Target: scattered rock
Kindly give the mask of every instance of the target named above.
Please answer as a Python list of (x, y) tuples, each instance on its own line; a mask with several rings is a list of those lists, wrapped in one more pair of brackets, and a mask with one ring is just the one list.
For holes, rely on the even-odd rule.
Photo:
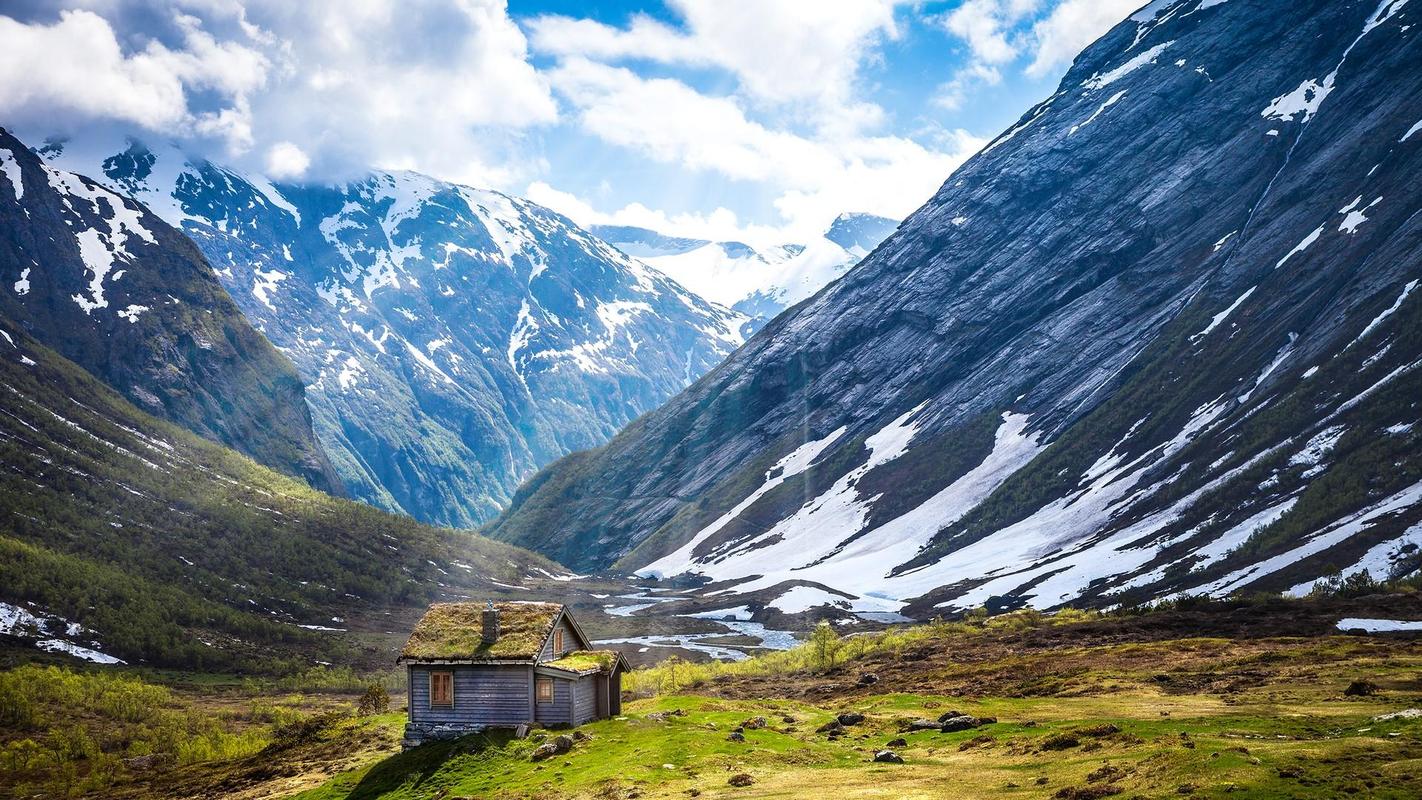
[(560, 735), (540, 745), (530, 755), (530, 761), (541, 761), (554, 756), (566, 753), (573, 747), (574, 741), (572, 737), (565, 735)]
[(978, 720), (973, 717), (964, 715), (947, 718), (939, 724), (942, 732), (948, 733), (971, 729), (978, 726)]
[(969, 716), (958, 710), (950, 710), (940, 715), (937, 719), (940, 723), (952, 718)]
[(572, 738), (576, 741), (583, 741), (592, 740), (592, 736), (580, 730), (572, 732)]
[(873, 758), (873, 762), (903, 764), (905, 760), (893, 751), (888, 749), (876, 752)]
[(1196, 790), (1196, 786), (1189, 783), (1178, 785), (1176, 792), (1179, 794), (1186, 795), (1193, 794)]
[(932, 730), (941, 730), (942, 724), (933, 720), (923, 719), (916, 719), (905, 723), (902, 727), (903, 730), (913, 731)]
[(792, 724), (798, 721), (794, 716), (788, 714), (781, 717), (783, 724)]
[(886, 743), (886, 747), (890, 748), (897, 747), (906, 747), (908, 743), (906, 739), (901, 737), (893, 739)]
[(739, 731), (733, 731), (727, 735), (727, 740), (735, 742), (745, 742), (746, 740), (744, 734)]
[(816, 730), (817, 733), (841, 734), (845, 731), (843, 726), (836, 718), (820, 726)]
[(846, 712), (838, 715), (837, 720), (842, 726), (849, 726), (861, 723), (865, 720), (865, 716), (861, 713), (855, 712)]
[(746, 773), (739, 773), (730, 777), (728, 781), (728, 785), (735, 787), (746, 787), (755, 783), (755, 779), (750, 775)]
[(864, 673), (859, 676), (858, 683), (862, 686), (871, 685), (877, 683), (879, 679), (877, 675), (873, 673)]
[(763, 729), (768, 726), (767, 719), (762, 716), (756, 716), (741, 723), (741, 729), (748, 729), (750, 730)]

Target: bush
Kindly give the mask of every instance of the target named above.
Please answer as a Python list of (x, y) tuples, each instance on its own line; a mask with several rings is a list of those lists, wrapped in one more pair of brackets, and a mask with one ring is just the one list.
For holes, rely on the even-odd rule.
[(374, 683), (367, 686), (366, 690), (359, 700), (357, 706), (357, 715), (364, 716), (386, 713), (390, 706), (390, 700), (389, 693), (383, 685)]

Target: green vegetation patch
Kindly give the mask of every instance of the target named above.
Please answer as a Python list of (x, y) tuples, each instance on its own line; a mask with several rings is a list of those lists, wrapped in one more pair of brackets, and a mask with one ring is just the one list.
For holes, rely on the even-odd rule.
[(604, 650), (602, 651), (573, 651), (558, 659), (543, 665), (550, 667), (575, 672), (610, 672), (620, 655), (617, 651)]

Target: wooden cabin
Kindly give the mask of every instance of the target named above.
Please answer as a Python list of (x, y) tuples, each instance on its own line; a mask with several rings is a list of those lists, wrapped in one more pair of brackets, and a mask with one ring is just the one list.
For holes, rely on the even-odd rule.
[(595, 650), (563, 604), (530, 602), (477, 603), (444, 603), (432, 605), (414, 628), (398, 660), (408, 671), (408, 721), (404, 740), (407, 748), (434, 739), (451, 738), (491, 727), (515, 727), (526, 724), (575, 725), (620, 714), (621, 674), (629, 665), (617, 650)]

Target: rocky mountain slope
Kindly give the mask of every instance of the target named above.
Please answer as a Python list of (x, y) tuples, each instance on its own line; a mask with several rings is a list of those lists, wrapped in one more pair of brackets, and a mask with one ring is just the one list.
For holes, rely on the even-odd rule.
[(490, 532), (586, 568), (614, 564), (650, 575), (703, 575), (726, 608), (756, 602), (807, 607), (822, 603), (927, 614), (979, 606), (1102, 604), (1182, 593), (1303, 590), (1337, 570), (1385, 578), (1416, 571), (1422, 555), (1422, 226), (1422, 10), (1403, 0), (1158, 0), (1115, 27), (1078, 57), (1057, 90), (968, 162), (884, 244), (840, 280), (769, 324), (722, 366), (598, 450), (567, 457), (529, 481)]
[(266, 672), (302, 669), (317, 661), (389, 665), (392, 653), (343, 632), (379, 633), (396, 627), (389, 614), (414, 611), (435, 598), (505, 595), (499, 585), (565, 572), (542, 557), (467, 533), (434, 529), (353, 501), (333, 498), (139, 409), (82, 369), (28, 335), (16, 321), (0, 316), (0, 571), (0, 647), (24, 644), (100, 662)]
[(845, 213), (836, 218), (823, 235), (805, 244), (788, 244), (758, 249), (740, 242), (722, 242), (669, 236), (642, 227), (595, 225), (591, 231), (631, 256), (642, 259), (706, 299), (745, 314), (751, 319), (742, 329), (749, 335), (789, 306), (808, 297), (853, 266), (893, 232), (898, 223), (886, 218), (864, 213)]
[(303, 386), (292, 365), (249, 324), (216, 279), (206, 261), (189, 240), (138, 203), (78, 175), (50, 167), (11, 134), (0, 129), (0, 315), (19, 324), (22, 329), (107, 382), (140, 407), (331, 492), (341, 492), (341, 484), (314, 437)]
[(353, 497), (433, 523), (469, 526), (494, 516), (521, 479), (564, 453), (601, 444), (628, 421), (651, 409), (719, 362), (740, 342), (741, 316), (706, 302), (549, 210), (523, 200), (408, 173), (375, 173), (343, 185), (278, 185), (153, 144), (77, 140), (45, 148), (52, 163), (89, 168), (100, 180), (145, 202), (196, 241), (243, 312), (292, 361), (305, 381), (318, 436)]

